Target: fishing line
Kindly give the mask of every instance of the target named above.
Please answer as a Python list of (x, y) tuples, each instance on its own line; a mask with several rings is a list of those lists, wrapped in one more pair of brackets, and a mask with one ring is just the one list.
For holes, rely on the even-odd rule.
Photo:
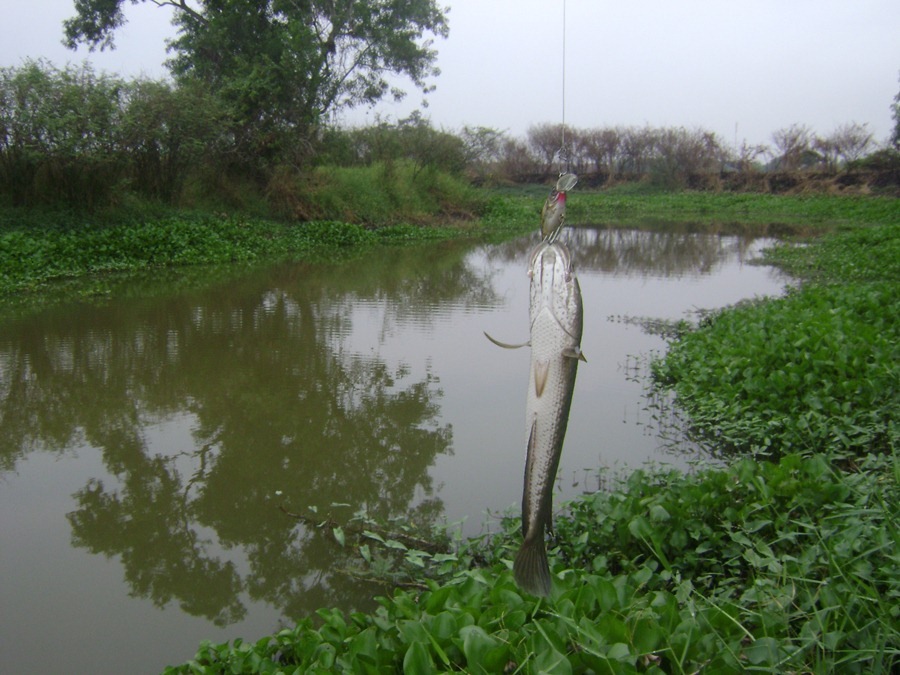
[(561, 138), (559, 172), (560, 176), (569, 171), (569, 161), (566, 137), (566, 22), (566, 0), (563, 0), (562, 23), (562, 71), (561, 82), (562, 88), (561, 95), (562, 99), (561, 106)]

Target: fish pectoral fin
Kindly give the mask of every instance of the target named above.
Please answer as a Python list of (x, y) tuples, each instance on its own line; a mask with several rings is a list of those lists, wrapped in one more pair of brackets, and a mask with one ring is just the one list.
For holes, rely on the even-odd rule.
[(524, 343), (518, 344), (510, 344), (499, 341), (492, 337), (487, 332), (483, 331), (484, 335), (493, 343), (498, 346), (507, 349), (517, 349), (523, 347), (530, 346), (530, 341)]
[(569, 358), (573, 358), (583, 362), (587, 362), (587, 360), (579, 346), (564, 349), (562, 353), (565, 357)]
[(544, 389), (548, 378), (550, 362), (534, 361), (533, 367), (534, 369), (534, 379), (535, 393), (538, 398), (542, 395)]

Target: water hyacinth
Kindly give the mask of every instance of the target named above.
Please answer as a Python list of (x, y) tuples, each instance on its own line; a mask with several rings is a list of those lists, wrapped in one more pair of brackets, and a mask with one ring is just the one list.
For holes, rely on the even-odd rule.
[[(517, 543), (518, 519), (508, 517), (501, 532), (459, 543), (450, 565), (417, 567), (424, 590), (400, 590), (380, 600), (380, 607), (370, 614), (322, 610), (293, 627), (255, 642), (203, 643), (193, 659), (167, 673), (347, 672), (374, 673), (482, 672), (637, 673), (743, 672), (749, 667), (771, 672), (888, 672), (900, 662), (900, 634), (897, 621), (899, 570), (895, 550), (900, 531), (892, 506), (900, 496), (897, 458), (867, 457), (854, 475), (841, 472), (825, 457), (808, 459), (792, 454), (775, 463), (741, 460), (728, 470), (708, 470), (689, 477), (679, 473), (637, 471), (615, 490), (574, 500), (557, 519), (550, 561), (556, 581), (550, 599), (538, 599), (519, 590), (512, 577), (509, 561)], [(366, 551), (380, 544), (377, 537), (366, 537)], [(421, 561), (437, 556), (420, 550)]]
[(898, 406), (897, 384), (900, 379), (900, 292), (896, 283), (874, 283), (860, 288), (834, 285), (806, 287), (783, 298), (731, 309), (714, 316), (703, 329), (683, 336), (653, 368), (657, 382), (674, 387), (678, 403), (687, 411), (698, 434), (723, 450), (766, 453), (839, 451), (855, 454), (871, 449), (886, 451), (897, 441), (895, 422)]

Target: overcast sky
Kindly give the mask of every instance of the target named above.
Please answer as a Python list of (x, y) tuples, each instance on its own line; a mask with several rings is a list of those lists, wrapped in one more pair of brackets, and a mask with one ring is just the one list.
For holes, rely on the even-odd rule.
[[(845, 122), (867, 123), (878, 142), (888, 139), (892, 126), (890, 106), (900, 87), (900, 0), (443, 0), (449, 8), (450, 38), (436, 40), (441, 71), (425, 112), (435, 126), (454, 131), (465, 125), (493, 127), (522, 137), (531, 124), (562, 122), (581, 128), (621, 125), (698, 127), (718, 133), (725, 143), (771, 143), (771, 132), (800, 122), (823, 136)], [(89, 58), (99, 68), (129, 76), (165, 77), (165, 40), (175, 34), (170, 25), (171, 10), (146, 3), (125, 7), (128, 24), (116, 34), (117, 51), (91, 54), (84, 47), (73, 53), (61, 46), (62, 21), (73, 14), (73, 0), (0, 0), (0, 66), (19, 65), (25, 57), (45, 57), (57, 65)], [(404, 104), (383, 104), (374, 111), (357, 111), (341, 116), (346, 124), (372, 121), (376, 112), (397, 119), (420, 106), (423, 97), (412, 87)]]

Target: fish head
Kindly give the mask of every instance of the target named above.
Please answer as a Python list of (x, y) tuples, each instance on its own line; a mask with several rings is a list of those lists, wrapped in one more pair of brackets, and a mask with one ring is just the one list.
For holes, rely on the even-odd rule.
[(583, 312), (581, 294), (577, 278), (574, 274), (571, 253), (567, 246), (562, 242), (545, 240), (536, 246), (531, 253), (529, 269), (531, 280), (530, 316), (533, 325), (536, 316), (543, 310), (548, 310), (555, 318), (560, 327), (574, 339), (576, 344), (580, 344)]

